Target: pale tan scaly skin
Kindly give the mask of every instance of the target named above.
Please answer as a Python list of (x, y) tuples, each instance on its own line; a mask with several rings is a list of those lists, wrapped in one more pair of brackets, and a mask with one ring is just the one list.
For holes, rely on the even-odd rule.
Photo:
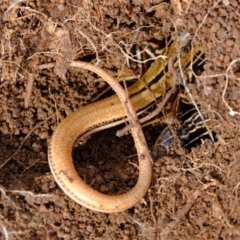
[[(112, 122), (117, 121), (126, 117), (126, 112), (117, 95), (114, 95), (110, 97), (81, 108), (68, 116), (59, 124), (52, 137), (49, 147), (49, 162), (52, 173), (58, 184), (67, 195), (76, 202), (85, 207), (96, 211), (110, 213), (123, 211), (137, 204), (143, 197), (149, 188), (152, 177), (152, 161), (146, 161), (144, 156), (139, 155), (139, 174), (137, 183), (129, 192), (119, 195), (109, 195), (103, 194), (95, 190), (85, 183), (75, 170), (72, 158), (72, 149), (77, 139), (89, 131), (96, 127), (105, 125)], [(159, 57), (152, 65), (145, 75), (132, 86), (128, 90), (130, 98), (135, 110), (137, 111), (145, 107), (154, 101), (170, 88), (172, 84), (171, 73), (166, 72), (167, 66), (167, 61)], [(162, 53), (169, 57), (176, 51), (173, 43)], [(182, 62), (183, 68), (189, 66), (190, 58), (190, 53), (184, 57)], [(138, 144), (135, 140), (135, 145), (139, 153)], [(193, 56), (199, 51), (195, 49)]]

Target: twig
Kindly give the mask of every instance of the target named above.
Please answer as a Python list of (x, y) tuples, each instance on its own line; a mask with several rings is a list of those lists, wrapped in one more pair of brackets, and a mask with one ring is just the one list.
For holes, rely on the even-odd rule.
[(0, 230), (3, 236), (3, 239), (5, 240), (9, 240), (9, 236), (6, 226), (2, 223), (4, 222), (0, 221)]
[(24, 101), (25, 108), (28, 108), (29, 107), (29, 103), (32, 91), (34, 80), (34, 76), (33, 74), (29, 74), (28, 82), (27, 84), (26, 91), (26, 95)]
[[(156, 109), (144, 117), (143, 117), (139, 120), (141, 124), (142, 123), (146, 122), (151, 119), (158, 115), (166, 104), (169, 99), (176, 90), (177, 74), (177, 72), (175, 68), (174, 67), (174, 61), (177, 55), (175, 54), (169, 59), (168, 64), (168, 68), (170, 73), (171, 71), (173, 74), (173, 82), (172, 87), (167, 93), (164, 98), (161, 102), (157, 104)], [(118, 131), (117, 131), (116, 135), (119, 137), (123, 136), (126, 132), (128, 132), (131, 127), (131, 125), (127, 125), (129, 126), (126, 126), (122, 129)]]
[(202, 195), (203, 191), (212, 186), (214, 186), (217, 184), (214, 182), (210, 182), (206, 184), (205, 184), (199, 189), (194, 191), (189, 197), (186, 204), (182, 209), (178, 211), (174, 221), (170, 222), (163, 230), (160, 235), (162, 237), (159, 239), (163, 240), (167, 239), (167, 237), (170, 233), (173, 228), (177, 225), (190, 210), (196, 201), (198, 197)]
[(10, 83), (7, 81), (3, 82), (1, 85), (0, 83), (0, 88), (4, 87), (6, 85)]
[(197, 190), (193, 192), (193, 193), (188, 199), (186, 205), (182, 208), (184, 209), (179, 210), (177, 214), (176, 219), (168, 224), (161, 233), (160, 236), (162, 237), (159, 239), (163, 240), (167, 239), (167, 237), (170, 233), (171, 231), (180, 221), (190, 210), (197, 199), (201, 194), (202, 193), (201, 190)]
[(152, 162), (151, 156), (150, 156), (144, 134), (143, 133), (140, 123), (139, 123), (137, 115), (131, 102), (128, 96), (128, 95), (117, 81), (110, 75), (102, 69), (89, 63), (78, 61), (69, 61), (69, 66), (81, 68), (89, 70), (95, 73), (104, 79), (113, 89), (116, 92), (126, 111), (129, 122), (132, 127), (131, 129), (132, 131), (132, 135), (134, 139), (138, 154), (139, 159), (145, 159), (145, 161), (149, 161)]
[(86, 38), (89, 43), (90, 43), (94, 50), (96, 54), (96, 58), (97, 60), (96, 64), (98, 65), (100, 61), (98, 52), (96, 47), (90, 38), (85, 34), (81, 31), (79, 30), (78, 32), (85, 38)]
[(22, 147), (25, 142), (32, 133), (36, 129), (40, 126), (46, 122), (53, 117), (51, 116), (49, 117), (43, 121), (34, 126), (24, 138), (23, 140), (15, 152), (0, 165), (0, 169), (6, 165), (18, 152)]

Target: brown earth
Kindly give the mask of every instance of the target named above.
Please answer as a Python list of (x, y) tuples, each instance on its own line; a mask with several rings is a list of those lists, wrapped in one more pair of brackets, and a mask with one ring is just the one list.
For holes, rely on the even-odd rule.
[[(0, 139), (1, 143), (0, 158), (0, 234), (2, 239), (129, 239), (240, 239), (240, 129), (239, 124), (240, 116), (240, 63), (240, 8), (237, 0), (226, 1), (183, 1), (114, 1), (75, 1), (31, 1), (21, 0), (13, 1), (3, 0), (0, 9), (1, 78), (0, 87)], [(211, 120), (209, 125), (217, 134), (218, 141), (214, 143), (206, 140), (199, 146), (188, 151), (180, 146), (178, 139), (174, 144), (174, 154), (164, 156), (155, 162), (152, 185), (145, 197), (140, 203), (125, 212), (110, 214), (100, 213), (89, 210), (77, 204), (64, 194), (55, 182), (48, 166), (47, 150), (49, 140), (54, 130), (64, 117), (81, 106), (91, 103), (108, 86), (94, 75), (86, 71), (77, 72), (72, 69), (67, 69), (64, 58), (87, 61), (95, 64), (98, 60), (98, 66), (115, 75), (129, 68), (122, 50), (127, 51), (134, 45), (150, 39), (162, 39), (170, 35), (181, 42), (188, 32), (194, 44), (204, 52), (207, 59), (201, 76), (188, 86), (194, 99), (208, 115)], [(83, 178), (102, 192), (110, 193), (129, 190), (134, 185), (137, 178), (137, 159), (131, 136), (115, 137), (116, 129), (111, 129), (94, 135), (84, 144), (79, 145), (74, 151), (76, 167)], [(149, 127), (144, 130), (150, 147), (157, 138), (156, 128)], [(83, 158), (84, 162), (76, 161)]]

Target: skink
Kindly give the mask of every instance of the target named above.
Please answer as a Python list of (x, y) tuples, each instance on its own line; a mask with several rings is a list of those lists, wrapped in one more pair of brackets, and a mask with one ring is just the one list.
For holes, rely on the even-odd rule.
[[(139, 161), (139, 174), (137, 184), (129, 192), (119, 195), (109, 195), (103, 194), (93, 189), (83, 181), (74, 168), (72, 157), (72, 148), (79, 137), (97, 127), (106, 125), (113, 122), (126, 118), (126, 113), (117, 95), (114, 95), (110, 97), (83, 107), (66, 117), (58, 126), (53, 135), (49, 146), (48, 155), (51, 171), (56, 181), (63, 191), (73, 200), (83, 206), (92, 210), (111, 213), (123, 211), (133, 206), (140, 201), (147, 191), (150, 185), (152, 176), (152, 163), (148, 161)], [(172, 74), (168, 70), (167, 60), (159, 57), (151, 66), (141, 79), (140, 79), (128, 89), (129, 96), (136, 112), (143, 109), (162, 95), (172, 86)], [(184, 70), (190, 67), (191, 63), (195, 61), (199, 56), (200, 52), (197, 48), (193, 48), (191, 53), (187, 53), (181, 60), (182, 66)], [(170, 58), (176, 51), (174, 41), (170, 41), (162, 54)], [(176, 60), (175, 67), (179, 64)]]

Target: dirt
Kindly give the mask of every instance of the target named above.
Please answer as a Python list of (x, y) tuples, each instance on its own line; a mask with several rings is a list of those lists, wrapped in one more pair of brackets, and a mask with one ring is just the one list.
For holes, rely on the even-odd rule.
[[(240, 239), (240, 124), (240, 62), (240, 8), (237, 0), (226, 1), (176, 1), (108, 1), (50, 1), (13, 1), (3, 0), (0, 9), (1, 49), (0, 72), (0, 140), (1, 144), (0, 159), (0, 239), (7, 239), (130, 239)], [(68, 68), (65, 59), (83, 60), (95, 64), (115, 76), (132, 68), (127, 65), (126, 55), (134, 45), (138, 45), (147, 40), (154, 39), (160, 40), (170, 36), (181, 43), (187, 35), (205, 54), (207, 60), (200, 76), (193, 82), (188, 83), (188, 87), (195, 102), (201, 106), (201, 111), (207, 113), (210, 120), (209, 125), (217, 134), (217, 143), (206, 140), (190, 151), (181, 146), (178, 139), (174, 142), (173, 153), (161, 157), (154, 164), (152, 185), (144, 198), (135, 206), (124, 212), (109, 214), (95, 212), (78, 205), (63, 193), (56, 183), (49, 169), (47, 153), (49, 141), (54, 130), (63, 118), (75, 110), (94, 101), (108, 86), (95, 75), (84, 70), (78, 71)], [(77, 145), (74, 151), (74, 159), (77, 170), (83, 178), (101, 192), (112, 194), (127, 191), (133, 187), (137, 179), (137, 158), (133, 142), (130, 135), (120, 138), (116, 137), (116, 127), (93, 135), (85, 142)], [(159, 127), (150, 126), (144, 129), (149, 146), (153, 145), (158, 135)], [(113, 93), (109, 91), (103, 98)]]

